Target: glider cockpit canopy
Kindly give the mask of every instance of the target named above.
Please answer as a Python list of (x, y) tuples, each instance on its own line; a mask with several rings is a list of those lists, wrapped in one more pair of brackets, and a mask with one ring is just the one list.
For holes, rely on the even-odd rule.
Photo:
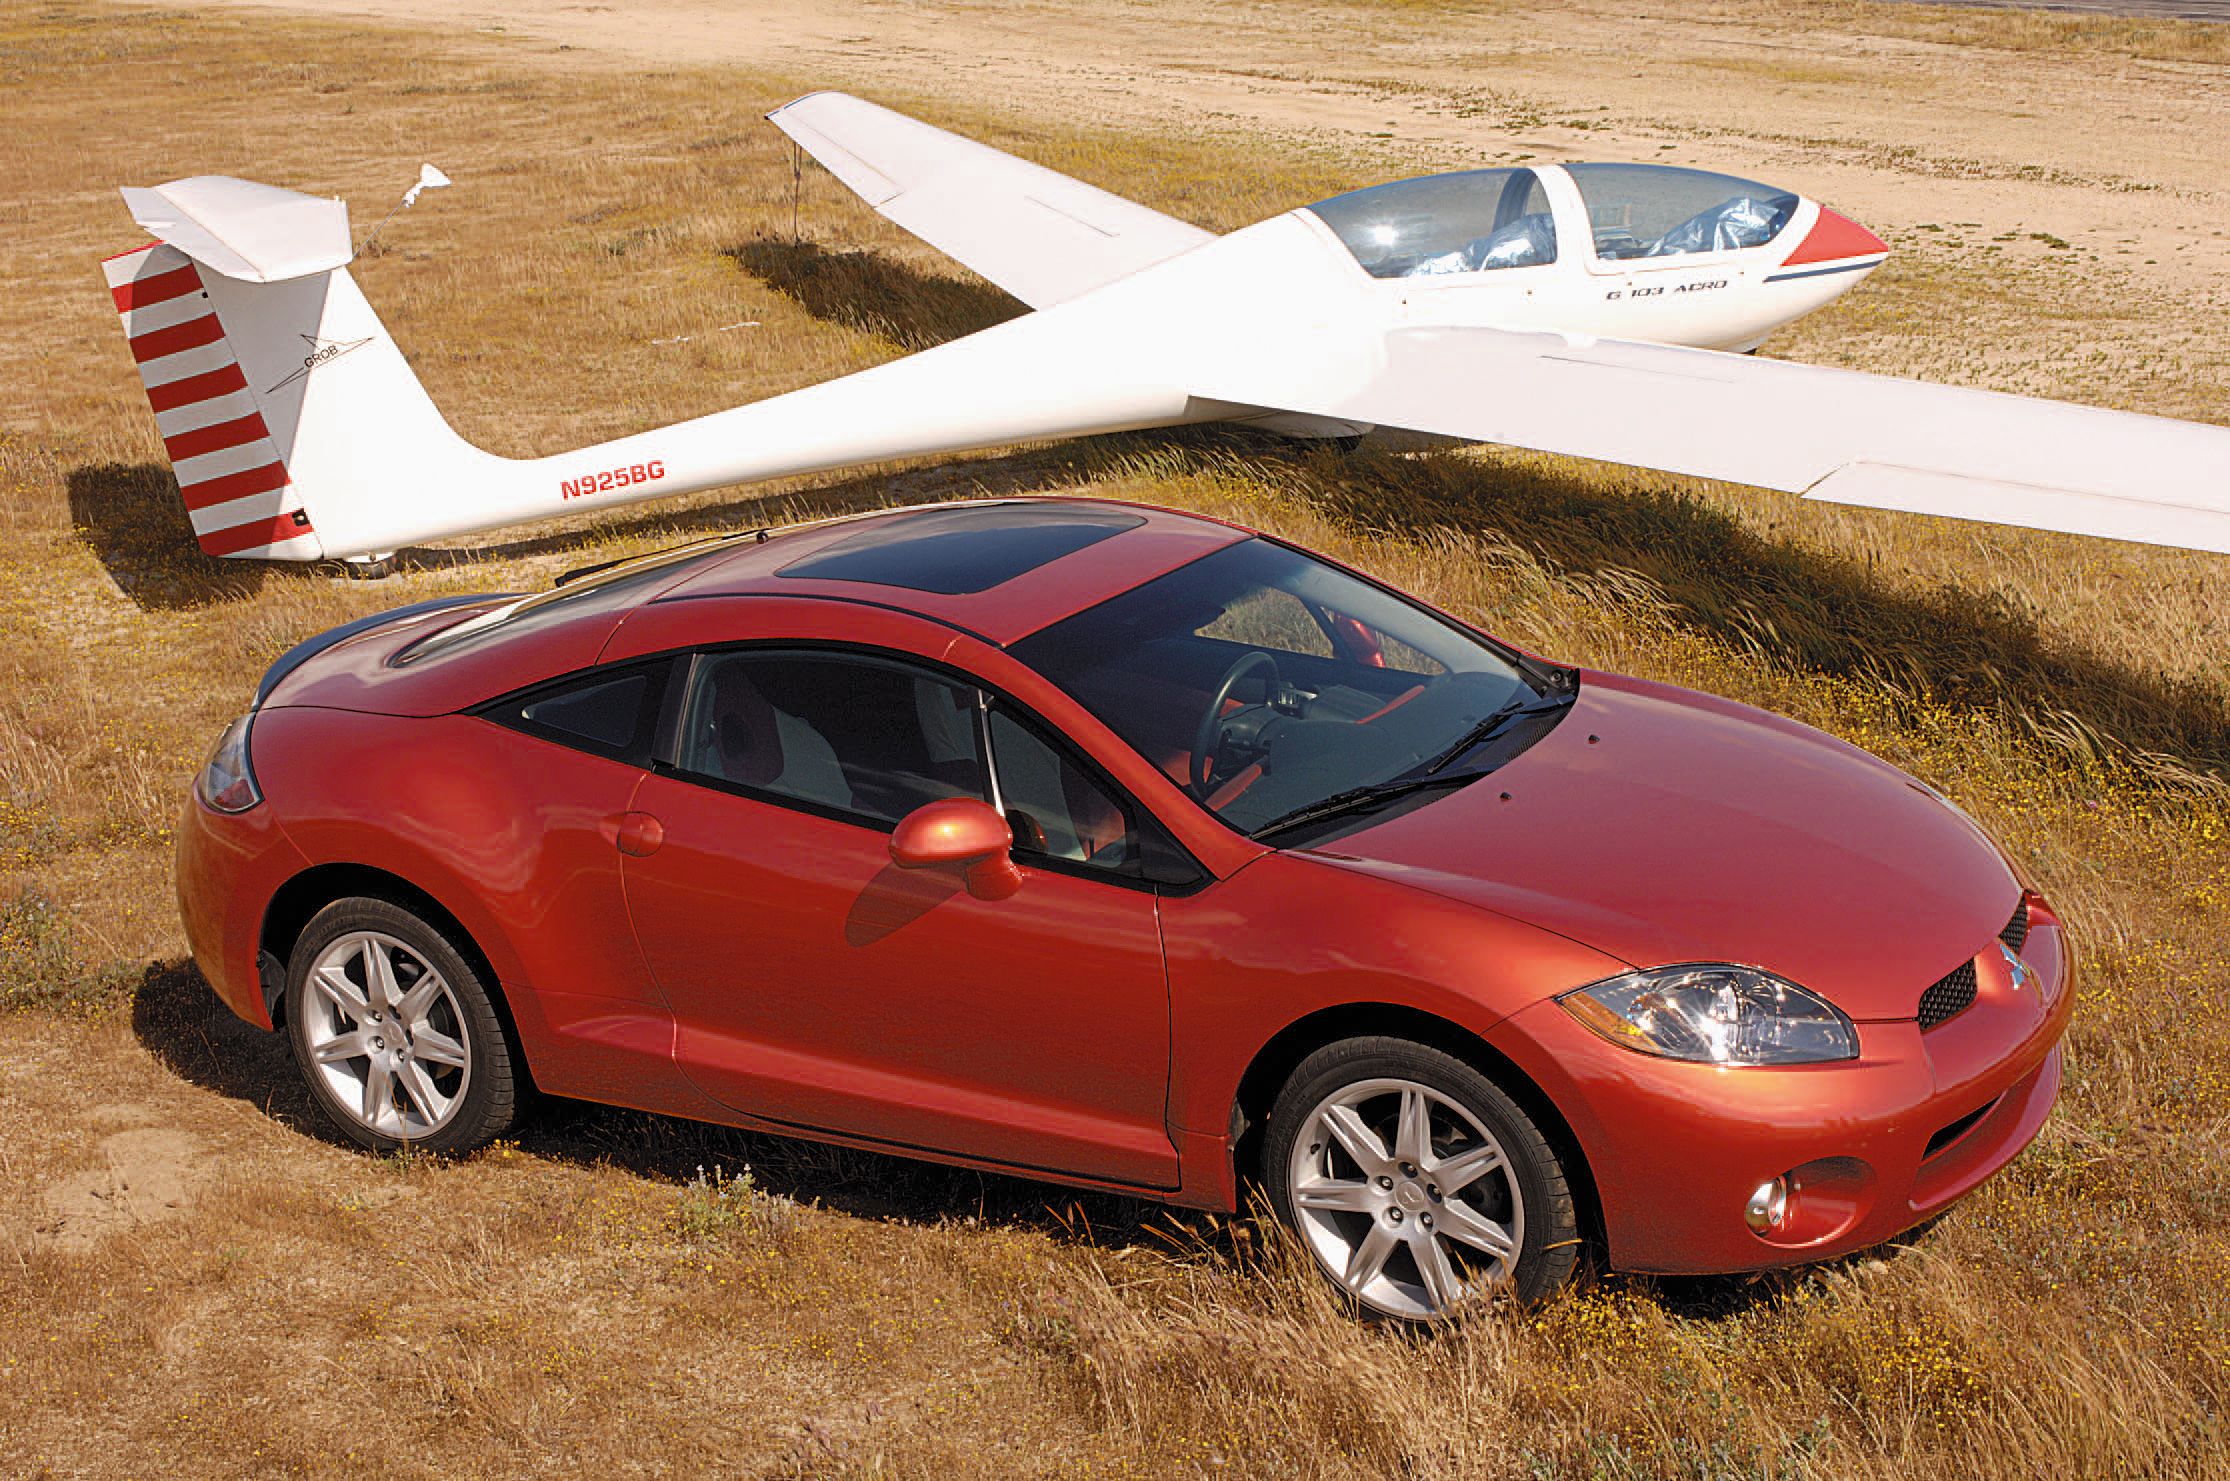
[(1309, 208), (1336, 233), (1368, 273), (1379, 278), (1430, 276), (1547, 264), (1557, 260), (1558, 244), (1554, 215), (1539, 176), (1529, 168), (1502, 168), (1435, 175), (1381, 185), (1333, 197)]
[[(1800, 203), (1797, 194), (1741, 178), (1682, 167), (1584, 163), (1558, 167), (1485, 169), (1422, 177), (1343, 194), (1310, 206), (1373, 278), (1419, 277), (1546, 265), (1559, 260), (1558, 212), (1545, 175), (1553, 170), (1571, 181), (1596, 260), (1613, 261), (1748, 249), (1768, 245), (1788, 223)], [(1567, 227), (1576, 228), (1581, 217), (1567, 213)]]

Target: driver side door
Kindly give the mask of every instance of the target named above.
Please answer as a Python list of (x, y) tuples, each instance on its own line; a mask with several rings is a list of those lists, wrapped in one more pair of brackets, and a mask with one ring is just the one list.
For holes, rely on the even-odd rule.
[[(754, 1118), (882, 1143), (1150, 1189), (1176, 1186), (1176, 1159), (1164, 1121), (1169, 1055), (1168, 1008), (1155, 890), (1135, 874), (1132, 808), (1037, 729), (995, 719), (985, 695), (958, 677), (887, 655), (829, 649), (746, 648), (699, 653), (685, 667), (677, 737), (634, 804), (657, 823), (657, 846), (625, 861), (626, 896), (645, 959), (677, 1018), (676, 1054), (686, 1075), (712, 1096)], [(953, 872), (901, 870), (890, 859), (891, 829), (908, 811), (941, 797), (995, 797), (995, 760), (1012, 776), (1018, 805), (1039, 796), (1039, 816), (1015, 816), (1025, 883), (1009, 899), (978, 899)]]

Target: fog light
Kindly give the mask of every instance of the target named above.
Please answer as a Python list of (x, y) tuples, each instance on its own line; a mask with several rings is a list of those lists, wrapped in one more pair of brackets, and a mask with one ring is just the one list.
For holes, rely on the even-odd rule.
[(1757, 1187), (1750, 1197), (1744, 1211), (1745, 1221), (1754, 1233), (1765, 1235), (1779, 1229), (1787, 1216), (1788, 1190), (1786, 1177), (1777, 1177)]

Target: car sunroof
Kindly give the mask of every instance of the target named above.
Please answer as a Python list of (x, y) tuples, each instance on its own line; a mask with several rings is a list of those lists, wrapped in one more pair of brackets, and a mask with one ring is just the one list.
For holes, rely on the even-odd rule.
[(1041, 504), (1020, 504), (941, 509), (887, 518), (778, 569), (777, 576), (859, 582), (950, 595), (978, 593), (1144, 523), (1143, 517), (1110, 509)]

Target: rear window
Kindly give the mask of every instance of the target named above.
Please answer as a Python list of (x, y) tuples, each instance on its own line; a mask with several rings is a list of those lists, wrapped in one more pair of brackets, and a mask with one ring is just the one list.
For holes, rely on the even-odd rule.
[(777, 570), (778, 577), (856, 582), (948, 595), (980, 593), (1144, 523), (1143, 517), (1110, 509), (1034, 504), (943, 509), (886, 518)]
[(521, 707), (520, 718), (530, 726), (552, 730), (607, 748), (624, 748), (635, 735), (650, 682), (648, 674), (637, 672), (613, 679), (593, 683), (531, 702)]
[(723, 558), (736, 541), (757, 537), (757, 531), (696, 543), (564, 577), (551, 590), (526, 596), (435, 632), (401, 650), (388, 661), (395, 666), (405, 666), (494, 635), (516, 633), (554, 621), (601, 611), (619, 611), (682, 579), (689, 567)]

